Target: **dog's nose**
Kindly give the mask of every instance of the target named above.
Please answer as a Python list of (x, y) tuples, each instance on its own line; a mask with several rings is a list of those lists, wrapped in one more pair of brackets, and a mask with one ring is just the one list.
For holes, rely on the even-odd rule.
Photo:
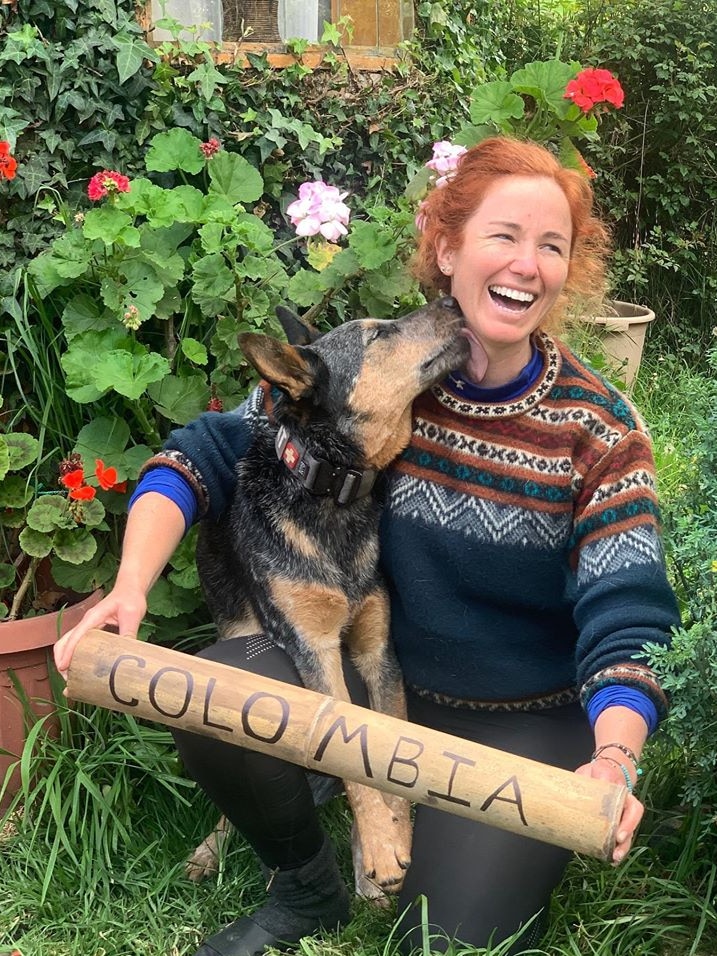
[(462, 314), (460, 306), (457, 300), (452, 296), (444, 296), (439, 301), (439, 305), (443, 308), (455, 311), (458, 315)]

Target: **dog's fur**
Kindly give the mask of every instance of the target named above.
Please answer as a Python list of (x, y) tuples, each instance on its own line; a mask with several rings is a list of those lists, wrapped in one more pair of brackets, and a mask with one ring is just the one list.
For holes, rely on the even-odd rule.
[[(307, 688), (348, 701), (342, 670), (341, 647), (344, 643), (367, 688), (371, 708), (405, 719), (405, 700), (401, 676), (389, 638), (388, 598), (378, 571), (379, 505), (372, 493), (345, 505), (307, 491), (275, 451), (275, 435), (282, 425), (314, 455), (339, 466), (381, 470), (409, 444), (412, 400), (467, 358), (467, 341), (459, 335), (460, 315), (456, 301), (447, 297), (395, 321), (357, 320), (345, 324), (314, 340), (310, 330), (286, 310), (277, 310), (291, 345), (256, 333), (239, 336), (243, 352), (264, 379), (280, 390), (268, 427), (260, 428), (246, 457), (237, 466), (237, 485), (228, 521), (203, 522), (197, 554), (200, 577), (208, 605), (222, 638), (265, 633), (287, 650)], [(399, 889), (410, 858), (409, 801), (346, 780), (345, 787), (355, 820), (354, 863), (358, 892), (374, 897)], [(216, 853), (228, 830), (223, 820), (217, 832), (195, 851), (188, 870), (195, 879), (216, 868)]]

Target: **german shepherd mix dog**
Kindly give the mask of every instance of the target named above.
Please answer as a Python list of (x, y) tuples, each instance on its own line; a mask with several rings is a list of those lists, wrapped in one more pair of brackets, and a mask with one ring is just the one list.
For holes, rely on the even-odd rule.
[[(306, 688), (349, 701), (342, 670), (342, 644), (365, 682), (372, 709), (406, 719), (402, 677), (390, 643), (388, 597), (378, 569), (379, 505), (372, 492), (375, 477), (407, 446), (412, 432), (412, 400), (466, 360), (469, 345), (459, 334), (462, 316), (455, 300), (447, 296), (397, 320), (352, 320), (319, 337), (288, 310), (276, 310), (290, 344), (253, 332), (239, 336), (243, 352), (262, 377), (280, 391), (272, 410), (237, 469), (237, 483), (228, 521), (203, 523), (197, 553), (199, 572), (206, 599), (221, 639), (263, 632), (289, 653)], [(345, 789), (354, 817), (354, 864), (358, 892), (375, 898), (399, 889), (410, 860), (411, 833), (408, 801), (346, 780)], [(217, 831), (196, 852), (189, 865), (196, 879), (215, 867), (210, 863), (228, 826), (222, 820)]]

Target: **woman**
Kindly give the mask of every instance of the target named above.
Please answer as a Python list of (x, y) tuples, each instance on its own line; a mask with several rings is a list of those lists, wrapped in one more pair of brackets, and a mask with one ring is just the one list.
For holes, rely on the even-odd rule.
[[(393, 637), (407, 684), (410, 721), (615, 784), (635, 786), (641, 748), (665, 712), (666, 700), (641, 651), (647, 641), (666, 643), (679, 618), (662, 559), (651, 447), (644, 427), (631, 404), (550, 335), (570, 300), (602, 290), (606, 232), (592, 214), (592, 190), (582, 174), (564, 169), (543, 147), (495, 137), (464, 153), (454, 177), (427, 197), (415, 268), (424, 285), (456, 296), (463, 310), (471, 354), (466, 366), (414, 403), (413, 441), (389, 472), (381, 534), (382, 561), (390, 587)], [(347, 895), (318, 819), (305, 771), (269, 757), (186, 734), (176, 736), (187, 769), (249, 841), (272, 876), (268, 903), (219, 932), (202, 945), (197, 956), (243, 956), (348, 920)], [(444, 950), (450, 937), (480, 947), (527, 927), (511, 953), (536, 945), (550, 896), (569, 859), (569, 852), (425, 806), (416, 809), (412, 863), (398, 902), (405, 952), (421, 941), (420, 896), (426, 897), (434, 948)], [(222, 515), (231, 494), (234, 464), (246, 448), (261, 410), (251, 398), (235, 415), (210, 414), (172, 434), (165, 450), (148, 464), (131, 509), (120, 570), (114, 590), (57, 644), (56, 663), (65, 672), (75, 644), (89, 628), (111, 623), (134, 635), (146, 608), (146, 595), (185, 531), (198, 515)], [(204, 656), (295, 683), (299, 680), (281, 649), (266, 641), (247, 650), (247, 640), (239, 638), (206, 649)], [(644, 810), (631, 792), (622, 814), (613, 861), (623, 860)]]

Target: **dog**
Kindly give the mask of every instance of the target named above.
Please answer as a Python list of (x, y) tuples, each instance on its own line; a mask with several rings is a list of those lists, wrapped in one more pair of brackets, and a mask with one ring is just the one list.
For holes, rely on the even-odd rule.
[[(272, 406), (245, 458), (237, 465), (237, 484), (227, 520), (201, 523), (196, 560), (206, 601), (221, 639), (263, 633), (287, 650), (306, 688), (343, 700), (350, 700), (343, 678), (341, 649), (344, 644), (367, 689), (371, 709), (406, 719), (404, 686), (389, 636), (389, 600), (378, 570), (378, 531), (380, 508), (373, 486), (377, 476), (410, 443), (412, 401), (467, 359), (468, 343), (460, 334), (461, 316), (456, 300), (446, 296), (398, 320), (361, 319), (348, 322), (320, 336), (286, 308), (276, 311), (289, 342), (252, 332), (238, 336), (244, 355), (262, 377)], [(343, 782), (354, 820), (352, 839), (356, 891), (374, 900), (399, 890), (410, 861), (411, 830), (409, 801), (350, 781)], [(215, 831), (197, 849), (188, 863), (188, 875), (197, 880), (216, 869), (218, 853), (230, 827), (223, 817)]]

